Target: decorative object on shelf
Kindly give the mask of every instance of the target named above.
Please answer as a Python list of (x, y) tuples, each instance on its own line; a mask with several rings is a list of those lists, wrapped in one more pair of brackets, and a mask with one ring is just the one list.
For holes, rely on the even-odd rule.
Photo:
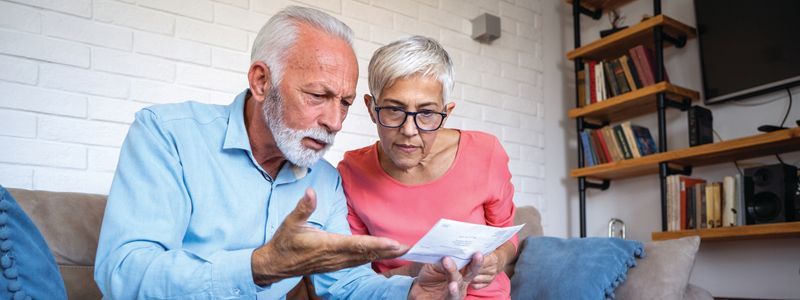
[(619, 9), (613, 9), (608, 12), (608, 19), (611, 24), (612, 28), (600, 31), (600, 37), (602, 38), (612, 34), (618, 31), (628, 28), (628, 26), (621, 26), (625, 19), (625, 17), (619, 13)]
[(618, 238), (625, 239), (625, 231), (626, 233), (625, 224), (621, 219), (615, 218), (611, 218), (608, 224), (608, 237), (613, 237)]
[(485, 13), (471, 20), (472, 26), (472, 39), (485, 44), (489, 44), (501, 36), (501, 23), (499, 17), (488, 13)]
[(689, 145), (693, 147), (700, 145), (713, 143), (713, 117), (711, 111), (703, 107), (694, 105), (690, 108), (688, 112)]

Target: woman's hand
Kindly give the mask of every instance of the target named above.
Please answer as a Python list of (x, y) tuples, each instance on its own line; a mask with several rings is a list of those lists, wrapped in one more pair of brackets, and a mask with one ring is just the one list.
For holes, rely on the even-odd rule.
[(498, 254), (498, 249), (490, 254), (484, 257), (483, 265), (478, 272), (478, 275), (474, 278), (470, 284), (470, 287), (474, 289), (480, 289), (484, 288), (490, 284), (498, 273), (503, 271), (506, 264), (505, 258), (501, 258), (502, 254)]
[(482, 289), (489, 285), (499, 273), (504, 272), (505, 267), (509, 260), (516, 256), (516, 247), (510, 240), (499, 247), (494, 251), (488, 255), (484, 256), (483, 264), (479, 271), (477, 276), (470, 282), (470, 287), (474, 289)]

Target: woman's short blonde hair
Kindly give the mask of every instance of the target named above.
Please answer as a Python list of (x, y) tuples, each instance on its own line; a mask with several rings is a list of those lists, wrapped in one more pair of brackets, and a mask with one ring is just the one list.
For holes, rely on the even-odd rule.
[(442, 84), (442, 98), (444, 103), (449, 102), (449, 94), (453, 87), (453, 66), (450, 57), (443, 47), (434, 39), (422, 36), (413, 36), (395, 41), (376, 50), (370, 61), (368, 69), (368, 78), (370, 93), (378, 100), (383, 89), (392, 85), (395, 80), (419, 75), (436, 79)]

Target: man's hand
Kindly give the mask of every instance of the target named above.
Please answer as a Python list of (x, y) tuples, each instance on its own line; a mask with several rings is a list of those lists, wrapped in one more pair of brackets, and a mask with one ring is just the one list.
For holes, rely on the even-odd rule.
[(328, 272), (359, 265), (379, 259), (395, 258), (407, 252), (409, 248), (391, 239), (361, 235), (353, 236), (328, 233), (309, 226), (305, 223), (316, 207), (316, 196), (313, 190), (309, 188), (294, 210), (288, 215), (269, 242), (254, 251), (251, 260), (254, 282), (262, 287), (283, 279), (303, 275)]
[(469, 284), (477, 275), (483, 263), (483, 256), (479, 253), (473, 254), (471, 262), (460, 272), (456, 267), (456, 265), (451, 258), (447, 257), (443, 258), (440, 264), (433, 265), (428, 264), (423, 267), (412, 285), (408, 299), (448, 299), (452, 300), (461, 299), (466, 295), (466, 291)]

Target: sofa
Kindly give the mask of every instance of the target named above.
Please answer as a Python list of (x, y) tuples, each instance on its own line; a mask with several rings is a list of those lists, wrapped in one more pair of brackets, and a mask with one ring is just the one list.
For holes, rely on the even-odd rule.
[[(25, 190), (21, 189), (8, 189), (42, 234), (53, 254), (61, 272), (69, 299), (102, 299), (101, 294), (93, 279), (93, 267), (100, 229), (106, 202), (106, 196), (92, 194)], [(518, 207), (515, 219), (516, 224), (526, 223), (519, 235), (521, 241), (530, 236), (542, 236), (541, 215), (533, 206)], [(302, 299), (313, 298), (313, 287), (307, 287), (308, 280), (303, 280), (290, 294), (290, 299)], [(684, 299), (713, 299), (709, 293), (692, 285), (687, 285)], [(510, 278), (515, 273), (514, 264), (510, 263), (506, 270)]]

